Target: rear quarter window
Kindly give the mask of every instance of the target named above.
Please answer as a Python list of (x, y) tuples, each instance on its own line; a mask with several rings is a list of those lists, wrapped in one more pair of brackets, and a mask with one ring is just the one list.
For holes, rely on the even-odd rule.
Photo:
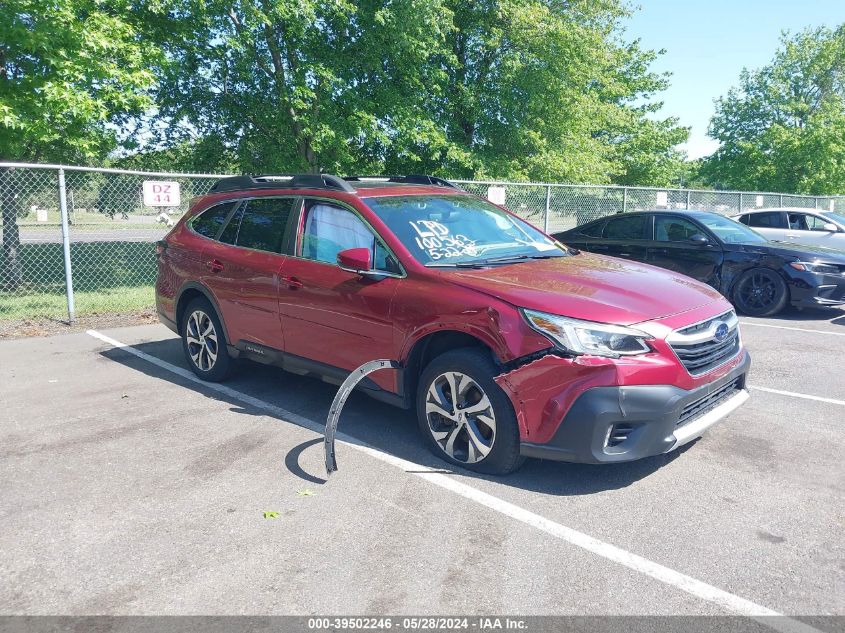
[(238, 202), (228, 202), (212, 206), (190, 220), (189, 225), (192, 230), (201, 235), (212, 239), (216, 238), (224, 224), (229, 214)]

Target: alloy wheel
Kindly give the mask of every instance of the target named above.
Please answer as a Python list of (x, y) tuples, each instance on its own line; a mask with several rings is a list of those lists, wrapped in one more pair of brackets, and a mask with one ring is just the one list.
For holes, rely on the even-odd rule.
[(743, 307), (756, 311), (763, 310), (772, 306), (778, 300), (778, 287), (774, 279), (767, 273), (760, 271), (751, 274), (750, 277), (743, 281), (742, 285), (739, 290), (738, 297)]
[(219, 350), (217, 333), (213, 322), (207, 313), (197, 309), (188, 317), (186, 328), (186, 340), (189, 355), (197, 368), (204, 372), (211, 371), (217, 360)]
[(458, 372), (450, 371), (439, 375), (432, 381), (427, 392), (425, 404), (425, 412), (429, 429), (438, 446), (451, 458), (462, 463), (473, 464), (481, 461), (488, 456), (493, 447), (496, 436), (496, 419), (492, 404), (487, 395), (477, 382), (465, 374)]

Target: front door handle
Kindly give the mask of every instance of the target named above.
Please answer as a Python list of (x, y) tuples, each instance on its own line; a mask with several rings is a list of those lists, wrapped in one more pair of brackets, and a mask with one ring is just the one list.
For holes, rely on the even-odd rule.
[(219, 259), (213, 259), (205, 263), (207, 267), (212, 273), (217, 273), (224, 270), (224, 265)]
[(300, 280), (293, 276), (281, 276), (281, 281), (291, 289), (295, 289), (302, 288), (303, 284)]

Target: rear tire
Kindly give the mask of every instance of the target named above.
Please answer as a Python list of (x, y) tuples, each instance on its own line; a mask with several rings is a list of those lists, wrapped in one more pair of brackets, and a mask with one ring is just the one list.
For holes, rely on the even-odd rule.
[(444, 353), (432, 360), (423, 371), (418, 384), (416, 404), (419, 429), (428, 447), (437, 456), (451, 463), (473, 471), (499, 475), (508, 474), (518, 469), (525, 460), (520, 455), (520, 442), (518, 422), (509, 398), (494, 380), (496, 368), (488, 352), (475, 348), (463, 348)]
[(750, 316), (761, 317), (771, 316), (781, 311), (786, 305), (789, 299), (789, 293), (785, 282), (775, 270), (763, 268), (757, 268), (744, 272), (735, 283), (731, 294), (734, 305), (743, 313)]
[(232, 360), (228, 353), (226, 336), (216, 311), (206, 298), (196, 298), (190, 302), (185, 311), (180, 328), (184, 353), (188, 364), (194, 373), (204, 381), (213, 382), (221, 382), (228, 377), (232, 367)]

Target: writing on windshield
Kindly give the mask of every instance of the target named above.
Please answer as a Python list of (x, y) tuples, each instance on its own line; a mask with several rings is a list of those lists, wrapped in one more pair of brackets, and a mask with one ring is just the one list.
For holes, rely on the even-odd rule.
[(445, 263), (457, 264), (488, 261), (491, 256), (498, 261), (504, 261), (511, 257), (562, 256), (567, 254), (556, 242), (525, 222), (503, 211), (494, 205), (483, 200), (467, 195), (397, 196), (367, 198), (366, 203), (403, 243), (419, 262), (424, 264)]

